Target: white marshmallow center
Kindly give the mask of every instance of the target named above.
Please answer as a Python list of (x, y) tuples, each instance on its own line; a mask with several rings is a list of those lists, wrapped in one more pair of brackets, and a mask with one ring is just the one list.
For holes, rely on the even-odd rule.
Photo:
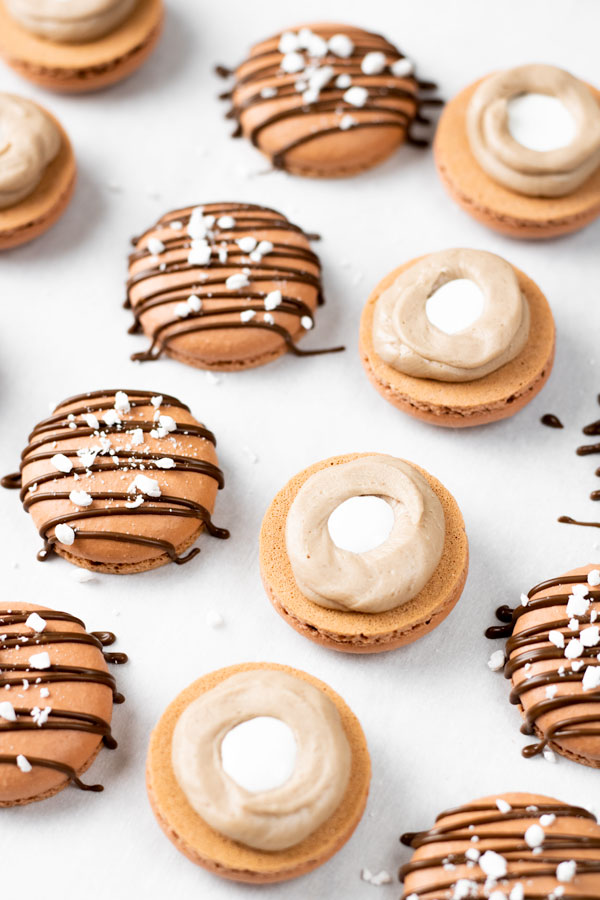
[(508, 100), (508, 126), (510, 134), (518, 143), (527, 148), (539, 152), (552, 150), (566, 146), (574, 139), (576, 131), (575, 122), (571, 114), (560, 100), (552, 96), (534, 93), (525, 93)]
[(433, 293), (426, 302), (426, 314), (429, 321), (441, 331), (447, 334), (454, 334), (466, 328), (475, 322), (483, 312), (484, 300), (482, 292), (475, 282), (467, 278), (451, 280)]
[(331, 539), (338, 548), (356, 553), (362, 553), (378, 547), (387, 540), (394, 524), (394, 513), (388, 502), (378, 496), (358, 496), (350, 498), (339, 505), (331, 514), (328, 521), (328, 528)]
[(231, 729), (225, 736), (221, 744), (221, 758), (224, 771), (241, 787), (253, 793), (269, 791), (279, 787), (291, 777), (296, 764), (297, 745), (293, 732), (288, 725), (278, 718), (267, 716), (257, 716), (242, 723)]

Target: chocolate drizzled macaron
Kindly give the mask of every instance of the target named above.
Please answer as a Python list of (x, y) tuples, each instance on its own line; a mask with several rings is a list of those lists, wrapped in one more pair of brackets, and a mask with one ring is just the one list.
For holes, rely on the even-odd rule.
[[(439, 122), (434, 143), (434, 154), (439, 175), (450, 196), (469, 214), (484, 225), (511, 237), (540, 239), (557, 236), (581, 229), (600, 215), (600, 92), (564, 70), (550, 65), (530, 64), (491, 74), (464, 89), (447, 104)], [(513, 137), (510, 129), (509, 104), (512, 99), (528, 94), (543, 94), (556, 98), (568, 109), (574, 124), (574, 134), (566, 145), (551, 150), (538, 150), (525, 146)]]
[(112, 632), (87, 632), (83, 621), (70, 614), (15, 600), (10, 603), (2, 602), (0, 610), (0, 806), (21, 805), (48, 798), (71, 784), (84, 791), (102, 791), (102, 785), (84, 783), (79, 777), (90, 767), (103, 745), (112, 750), (118, 745), (111, 733), (112, 706), (123, 701), (106, 663), (119, 664), (127, 662), (126, 654), (107, 652), (103, 649), (115, 642)]
[(142, 330), (152, 340), (148, 350), (134, 354), (132, 360), (155, 360), (163, 354), (196, 367), (212, 370), (233, 371), (262, 365), (288, 352), (298, 356), (310, 356), (344, 349), (318, 350), (300, 349), (296, 342), (313, 328), (316, 307), (323, 302), (320, 261), (309, 245), (319, 236), (307, 234), (275, 210), (256, 205), (225, 202), (173, 210), (133, 241), (135, 250), (130, 256), (126, 306), (131, 308), (135, 319), (130, 332)]
[[(303, 636), (330, 649), (353, 653), (372, 653), (390, 650), (412, 642), (435, 628), (450, 613), (462, 594), (468, 569), (468, 544), (462, 516), (455, 499), (439, 481), (416, 465), (382, 454), (362, 453), (334, 457), (312, 465), (292, 478), (271, 502), (261, 525), (259, 558), (263, 584), (274, 607), (284, 620)], [(328, 519), (335, 509), (349, 498), (374, 495), (387, 501), (394, 511), (394, 524), (386, 541), (368, 552), (354, 553), (337, 547), (328, 532)]]
[(44, 543), (37, 559), (44, 560), (54, 553), (83, 568), (117, 574), (141, 572), (172, 561), (182, 565), (200, 552), (198, 547), (183, 555), (205, 529), (212, 537), (227, 538), (229, 532), (214, 525), (211, 517), (217, 492), (224, 482), (215, 452), (215, 436), (192, 416), (187, 406), (172, 396), (137, 390), (102, 390), (73, 396), (57, 406), (52, 415), (33, 428), (18, 471), (1, 479), (4, 488), (19, 488), (24, 510), (30, 513)]
[[(146, 771), (148, 795), (158, 823), (177, 849), (193, 862), (222, 877), (240, 882), (267, 883), (284, 881), (303, 875), (324, 863), (346, 843), (363, 815), (370, 783), (370, 758), (362, 727), (342, 698), (325, 684), (307, 673), (273, 663), (246, 663), (218, 670), (202, 677), (177, 696), (164, 713), (151, 735)], [(292, 729), (297, 751), (290, 776), (278, 787), (250, 790), (240, 785), (224, 768), (223, 742), (236, 726), (258, 716), (278, 719)]]
[(245, 136), (270, 160), (273, 166), (298, 175), (318, 177), (336, 177), (354, 175), (383, 161), (405, 141), (419, 145), (428, 143), (415, 130), (415, 125), (428, 125), (430, 120), (422, 112), (424, 106), (440, 104), (439, 99), (422, 99), (436, 87), (433, 83), (417, 80), (412, 62), (384, 37), (352, 26), (322, 23), (280, 33), (255, 45), (246, 60), (233, 71), (221, 66), (216, 71), (224, 77), (234, 76), (234, 86), (221, 97), (232, 101), (228, 116), (238, 124), (233, 137)]
[[(407, 262), (391, 272), (374, 289), (368, 299), (361, 318), (359, 344), (362, 363), (371, 382), (384, 399), (404, 412), (432, 424), (450, 427), (464, 427), (485, 424), (512, 416), (533, 399), (549, 378), (554, 361), (555, 327), (549, 304), (538, 286), (522, 272), (497, 255), (485, 251), (457, 248), (430, 254)], [(469, 279), (480, 289), (484, 302), (481, 314), (472, 324), (454, 333), (443, 332), (429, 321), (426, 308), (428, 299), (443, 285), (458, 279)]]
[(79, 93), (107, 87), (127, 77), (141, 66), (153, 50), (161, 33), (164, 13), (162, 0), (46, 0), (42, 7), (37, 0), (0, 0), (0, 55), (21, 76), (45, 88), (66, 93)]
[(12, 248), (34, 239), (50, 228), (64, 212), (72, 196), (76, 178), (75, 158), (69, 138), (60, 124), (49, 112), (31, 100), (12, 94), (0, 93), (0, 250)]
[[(549, 750), (594, 768), (600, 767), (600, 569), (589, 564), (538, 584), (521, 597), (521, 604), (514, 609), (504, 605), (497, 612), (498, 618), (506, 624), (489, 628), (486, 633), (489, 638), (507, 637), (504, 676), (512, 680), (511, 703), (518, 705), (525, 721), (520, 730), (525, 734), (535, 735), (539, 740), (523, 748), (523, 756), (530, 757)], [(503, 668), (501, 658), (497, 668)]]
[(600, 829), (593, 814), (586, 809), (534, 793), (504, 793), (483, 798), (440, 814), (431, 830), (402, 835), (401, 842), (415, 849), (412, 860), (400, 869), (400, 878), (404, 883), (404, 900), (433, 900), (442, 896), (457, 900), (461, 898), (486, 898), (518, 900), (533, 900), (550, 897), (595, 898), (600, 897)]

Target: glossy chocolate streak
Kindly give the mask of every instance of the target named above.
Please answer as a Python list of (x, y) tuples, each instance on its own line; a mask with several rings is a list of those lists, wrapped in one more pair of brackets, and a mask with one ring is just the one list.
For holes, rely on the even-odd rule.
[[(130, 267), (141, 260), (149, 260), (147, 265), (131, 274), (127, 284), (126, 308), (132, 309), (134, 321), (128, 333), (136, 333), (142, 328), (144, 314), (160, 307), (171, 307), (171, 315), (151, 332), (151, 346), (145, 351), (131, 355), (135, 361), (155, 360), (180, 336), (193, 333), (241, 329), (260, 329), (280, 335), (288, 351), (298, 356), (309, 356), (341, 351), (343, 347), (306, 351), (298, 348), (289, 330), (276, 320), (272, 324), (256, 317), (243, 322), (239, 315), (250, 310), (258, 314), (269, 312), (275, 320), (279, 313), (313, 320), (313, 309), (291, 292), (284, 290), (284, 285), (304, 285), (314, 289), (319, 305), (323, 303), (319, 258), (312, 250), (285, 242), (285, 235), (301, 234), (308, 240), (319, 238), (303, 231), (272, 209), (251, 204), (206, 204), (202, 209), (206, 215), (214, 216), (215, 223), (210, 230), (211, 259), (206, 265), (188, 264), (187, 257), (192, 239), (186, 232), (194, 207), (188, 207), (168, 213), (133, 242), (136, 248), (153, 232), (169, 227), (173, 221), (183, 226), (171, 235), (161, 235), (165, 250), (153, 255), (145, 245), (129, 255)], [(272, 241), (274, 249), (255, 261), (235, 243), (239, 235), (252, 236), (259, 242), (264, 232), (282, 232), (282, 241)], [(149, 292), (142, 298), (134, 299), (132, 293), (136, 286), (168, 275), (177, 275), (176, 283)], [(191, 295), (196, 294), (202, 302), (202, 308), (182, 318), (175, 314), (176, 307)], [(236, 290), (227, 288), (226, 281), (232, 270), (245, 271), (249, 286)], [(269, 290), (282, 289), (282, 302), (274, 309), (266, 312), (264, 302)], [(236, 219), (233, 227), (221, 228), (215, 221), (225, 215)], [(267, 290), (254, 290), (252, 284), (271, 282)], [(227, 260), (222, 262), (219, 254), (226, 251)], [(232, 301), (223, 307), (219, 301)], [(278, 263), (285, 258), (286, 264)]]
[[(0, 661), (0, 688), (10, 687), (25, 688), (25, 684), (36, 685), (56, 682), (91, 683), (108, 687), (113, 695), (113, 702), (121, 704), (124, 700), (123, 695), (117, 692), (114, 678), (107, 672), (95, 669), (52, 664), (47, 669), (37, 669), (28, 664)], [(52, 708), (46, 721), (40, 727), (32, 718), (32, 708), (13, 705), (16, 716), (16, 721), (0, 719), (0, 733), (43, 730), (76, 731), (99, 735), (102, 739), (103, 745), (112, 750), (118, 746), (112, 734), (110, 723), (99, 717), (89, 713)], [(45, 645), (73, 643), (93, 646), (101, 652), (107, 663), (122, 664), (129, 660), (125, 653), (106, 653), (103, 648), (111, 645), (116, 639), (112, 632), (41, 631), (36, 633), (32, 628), (28, 633), (11, 631), (0, 634), (0, 651), (25, 650), (31, 655), (37, 648)], [(103, 791), (102, 785), (87, 785), (81, 782), (73, 768), (62, 762), (27, 755), (30, 765), (53, 769), (64, 774), (76, 787), (87, 791)], [(0, 609), (0, 633), (7, 627), (25, 623), (33, 610)], [(85, 629), (84, 623), (76, 617), (64, 612), (40, 609), (34, 611), (48, 622), (66, 622), (73, 623)], [(17, 755), (1, 754), (0, 763), (17, 765)], [(12, 702), (10, 690), (1, 696)]]
[[(466, 866), (469, 862), (467, 849), (480, 846), (471, 842), (473, 836), (485, 842), (485, 849), (498, 853), (507, 860), (507, 873), (501, 877), (502, 886), (509, 882), (520, 882), (525, 889), (524, 900), (540, 900), (547, 895), (547, 888), (540, 894), (535, 879), (542, 878), (556, 878), (556, 865), (561, 860), (575, 860), (578, 876), (600, 872), (600, 855), (596, 853), (590, 858), (589, 851), (600, 850), (600, 837), (574, 834), (567, 821), (558, 832), (546, 832), (541, 850), (536, 852), (524, 840), (525, 831), (544, 814), (556, 816), (556, 822), (571, 818), (596, 821), (595, 816), (584, 808), (557, 803), (539, 803), (530, 807), (514, 804), (509, 812), (501, 813), (495, 804), (473, 804), (446, 811), (437, 817), (435, 826), (428, 831), (405, 833), (400, 839), (402, 843), (415, 849), (426, 846), (440, 845), (439, 855), (413, 860), (399, 869), (399, 877), (402, 882), (411, 874), (439, 869), (439, 881), (410, 892), (418, 897), (445, 898), (453, 895), (458, 880), (446, 866)], [(471, 871), (461, 876), (474, 885), (485, 885), (487, 877), (476, 864)], [(574, 890), (569, 886), (569, 900), (591, 900), (591, 895)], [(510, 822), (510, 829), (492, 829)], [(460, 817), (458, 821), (448, 822), (449, 817)]]
[[(389, 65), (404, 57), (396, 47), (379, 34), (349, 28), (344, 30), (354, 43), (353, 54), (345, 59), (331, 53), (313, 60), (306, 52), (305, 59), (320, 66), (330, 66), (334, 71), (332, 78), (320, 91), (317, 99), (309, 103), (305, 102), (301, 91), (296, 90), (296, 82), (307, 80), (303, 72), (285, 74), (280, 68), (283, 55), (278, 48), (280, 34), (253, 48), (248, 57), (235, 71), (220, 65), (216, 67), (216, 74), (224, 78), (236, 75), (233, 89), (220, 95), (222, 99), (232, 100), (232, 104), (225, 116), (238, 123), (232, 137), (239, 137), (244, 133), (254, 145), (262, 149), (260, 138), (264, 131), (283, 121), (332, 113), (350, 113), (361, 117), (349, 131), (378, 128), (397, 129), (406, 134), (406, 140), (418, 146), (425, 146), (429, 142), (412, 134), (412, 123), (429, 124), (429, 120), (420, 111), (427, 105), (436, 106), (443, 102), (437, 98), (423, 98), (419, 93), (436, 89), (435, 83), (417, 80), (413, 75), (397, 77), (388, 70), (375, 75), (366, 75), (361, 68), (361, 60), (368, 52), (379, 51), (384, 53)], [(286, 169), (287, 157), (295, 148), (331, 134), (344, 135), (338, 126), (320, 126), (314, 118), (307, 122), (307, 131), (272, 155), (272, 166)], [(367, 87), (370, 99), (361, 107), (354, 106), (343, 99), (347, 88), (338, 88), (334, 82), (339, 75), (351, 76), (353, 86)], [(273, 112), (252, 128), (245, 128), (243, 118), (245, 111), (273, 103)], [(317, 25), (313, 32), (326, 39), (340, 30)], [(257, 89), (242, 100), (235, 98), (239, 91), (255, 84)], [(263, 97), (260, 92), (265, 88), (277, 91), (274, 97)], [(378, 98), (395, 101), (395, 106), (377, 102)]]
[[(516, 671), (525, 676), (519, 684), (514, 684), (510, 696), (510, 702), (521, 707), (525, 720), (520, 732), (527, 734), (537, 734), (541, 739), (538, 743), (527, 746), (522, 750), (522, 755), (528, 758), (541, 753), (549, 742), (563, 739), (592, 736), (600, 738), (600, 689), (578, 693), (587, 666), (600, 666), (600, 645), (584, 647), (577, 659), (585, 662), (576, 672), (570, 667), (572, 662), (565, 657), (563, 648), (556, 647), (549, 639), (550, 631), (560, 631), (564, 636), (565, 648), (571, 638), (577, 638), (581, 629), (592, 623), (592, 609), (600, 614), (600, 589), (589, 588), (587, 595), (591, 601), (587, 614), (577, 617), (580, 624), (579, 631), (570, 631), (570, 616), (558, 614), (540, 624), (514, 632), (515, 625), (522, 617), (538, 610), (567, 607), (571, 592), (545, 594), (549, 588), (587, 583), (587, 574), (556, 577), (537, 585), (528, 592), (529, 601), (526, 606), (520, 605), (514, 609), (502, 605), (495, 614), (505, 625), (488, 627), (485, 636), (491, 639), (507, 638), (505, 652), (507, 659), (504, 669), (505, 678), (511, 678)], [(552, 685), (568, 685), (574, 683), (573, 692), (540, 701), (525, 710), (521, 698), (531, 690)], [(544, 729), (538, 720), (547, 713), (564, 709), (569, 713)], [(532, 664), (556, 659), (556, 668), (534, 675), (526, 674)], [(594, 714), (577, 715), (577, 707), (582, 704), (599, 706)]]
[(556, 415), (550, 413), (542, 416), (540, 422), (544, 425), (556, 429), (563, 429), (564, 427), (562, 423)]
[[(98, 453), (91, 465), (78, 465), (77, 449), (61, 446), (71, 441), (96, 435), (119, 434), (125, 436), (134, 429), (147, 433), (157, 428), (157, 422), (131, 419), (109, 426), (101, 421), (98, 429), (89, 426), (79, 416), (112, 408), (117, 390), (108, 390), (73, 396), (60, 404), (54, 414), (40, 422), (29, 435), (29, 443), (21, 455), (19, 471), (5, 476), (0, 482), (4, 488), (19, 489), (25, 512), (38, 503), (51, 500), (69, 500), (70, 491), (39, 491), (42, 485), (78, 475), (124, 470), (132, 472), (132, 480), (139, 471), (164, 471), (156, 464), (167, 455), (175, 464), (166, 471), (192, 473), (212, 478), (221, 490), (224, 484), (223, 472), (212, 463), (183, 455), (145, 451), (142, 444), (128, 450), (111, 448), (113, 453)], [(210, 535), (223, 539), (229, 537), (229, 532), (214, 525), (209, 511), (199, 503), (185, 498), (163, 494), (159, 497), (145, 497), (143, 505), (138, 507), (108, 506), (116, 501), (125, 503), (134, 499), (134, 494), (121, 491), (94, 491), (86, 490), (94, 502), (104, 500), (104, 505), (93, 507), (73, 507), (73, 511), (45, 520), (39, 532), (44, 544), (36, 557), (43, 562), (54, 550), (58, 539), (50, 533), (58, 524), (103, 517), (160, 516), (195, 519), (201, 521)], [(95, 539), (130, 543), (159, 549), (178, 565), (194, 558), (200, 551), (196, 547), (183, 556), (178, 556), (175, 547), (169, 541), (116, 531), (77, 531), (77, 541)], [(59, 451), (72, 461), (72, 468), (67, 474), (57, 470), (39, 476), (24, 484), (21, 475), (24, 468), (32, 463), (50, 459)], [(176, 428), (167, 436), (191, 436), (207, 440), (216, 446), (214, 434), (202, 425), (176, 423)], [(148, 406), (155, 392), (126, 390), (133, 413), (136, 406)], [(167, 395), (161, 395), (163, 399), (160, 409), (178, 408), (189, 411), (187, 406)], [(37, 453), (38, 448), (52, 442), (53, 449)], [(81, 400), (90, 402), (66, 409)]]

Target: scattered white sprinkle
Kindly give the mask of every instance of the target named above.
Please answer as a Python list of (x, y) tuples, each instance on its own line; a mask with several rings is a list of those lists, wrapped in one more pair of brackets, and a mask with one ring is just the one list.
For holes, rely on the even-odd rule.
[(278, 47), (280, 53), (285, 54), (299, 49), (300, 45), (299, 39), (296, 33), (288, 31), (281, 34)]
[(509, 896), (509, 900), (524, 900), (524, 888), (523, 884), (519, 882), (511, 889)]
[(87, 569), (77, 567), (72, 570), (70, 574), (72, 579), (78, 583), (88, 583), (96, 580), (95, 573)]
[(452, 900), (466, 900), (464, 898), (477, 897), (478, 893), (478, 886), (477, 882), (467, 879), (458, 879), (453, 887)]
[(492, 850), (486, 850), (481, 856), (479, 860), (479, 865), (483, 872), (490, 878), (496, 880), (504, 876), (507, 871), (507, 863), (504, 857)]
[(493, 671), (499, 671), (504, 668), (505, 660), (505, 655), (503, 650), (496, 650), (491, 654), (487, 664), (489, 668)]
[(25, 625), (33, 630), (34, 632), (39, 633), (43, 632), (47, 624), (46, 620), (41, 617), (37, 612), (32, 612), (26, 620)]
[(349, 129), (358, 124), (358, 120), (350, 114), (345, 113), (341, 118), (339, 124), (339, 128), (344, 131)]
[(139, 507), (144, 503), (144, 499), (142, 495), (137, 495), (134, 501), (127, 501), (125, 504), (126, 508), (135, 509)]
[(565, 644), (564, 635), (559, 631), (555, 630), (551, 630), (549, 633), (548, 638), (550, 642), (560, 649), (564, 648)]
[(302, 71), (305, 67), (305, 62), (303, 56), (299, 53), (295, 51), (291, 51), (284, 54), (280, 66), (283, 71), (288, 74), (293, 74)]
[(556, 685), (548, 685), (546, 688), (545, 693), (547, 698), (552, 699), (554, 698), (556, 694), (558, 689)]
[(179, 318), (184, 318), (188, 316), (191, 311), (189, 307), (186, 302), (180, 302), (174, 307), (174, 311), (175, 315)]
[(255, 249), (257, 245), (257, 241), (255, 237), (251, 236), (245, 236), (238, 239), (237, 238), (235, 242), (238, 246), (244, 253), (248, 253)]
[(600, 643), (600, 628), (596, 625), (591, 625), (581, 630), (580, 635), (580, 641), (584, 647), (594, 647)]
[(273, 310), (282, 303), (282, 294), (280, 290), (274, 290), (267, 294), (264, 300), (264, 304), (265, 310)]
[(159, 408), (162, 405), (163, 401), (163, 396), (161, 395), (156, 395), (151, 398), (151, 403), (155, 408)]
[(395, 61), (390, 67), (393, 75), (402, 78), (411, 75), (414, 71), (414, 67), (412, 62), (404, 57)]
[(574, 593), (570, 595), (567, 605), (566, 611), (568, 617), (577, 617), (585, 615), (590, 605), (590, 600), (583, 595)]
[(240, 318), (242, 322), (248, 322), (255, 317), (256, 314), (254, 310), (245, 310), (240, 313)]
[(263, 316), (263, 321), (269, 325), (273, 325), (275, 321), (274, 316), (270, 313), (264, 313)]
[(206, 371), (205, 376), (208, 383), (215, 386), (221, 383), (222, 379), (219, 375), (211, 371)]
[(151, 237), (147, 242), (147, 247), (151, 255), (157, 255), (161, 253), (165, 250), (165, 246), (163, 242), (155, 237)]
[(578, 619), (576, 618), (572, 618), (569, 622), (569, 630), (572, 631), (579, 631), (580, 627), (580, 623)]
[(474, 847), (469, 847), (465, 853), (465, 857), (469, 860), (473, 862), (477, 862), (481, 854), (479, 850)]
[(353, 106), (358, 107), (363, 107), (368, 99), (368, 93), (367, 89), (361, 86), (354, 86), (345, 91), (343, 97), (344, 101)]
[(89, 427), (94, 429), (98, 429), (100, 425), (98, 418), (92, 413), (85, 413), (82, 417), (85, 422)]
[(528, 827), (524, 835), (525, 840), (530, 848), (537, 848), (542, 846), (545, 836), (544, 832), (541, 826), (537, 824), (533, 824)]
[(575, 638), (571, 638), (564, 652), (565, 657), (568, 659), (575, 659), (581, 656), (583, 651), (583, 645), (580, 640)]
[(527, 594), (521, 592), (520, 597), (520, 602), (523, 607), (527, 606), (529, 602), (529, 598)]
[(338, 76), (335, 81), (335, 86), (341, 89), (345, 89), (350, 87), (352, 83), (352, 80), (349, 74), (343, 73)]
[(0, 718), (1, 718), (7, 721), (16, 721), (16, 713), (12, 704), (10, 701), (0, 701)]
[(556, 870), (556, 876), (559, 882), (566, 883), (573, 881), (576, 871), (576, 862), (572, 860), (560, 862)]
[(556, 814), (545, 814), (540, 817), (540, 824), (544, 827), (548, 827), (554, 823), (556, 819)]
[(46, 706), (43, 710), (36, 706), (32, 709), (30, 714), (33, 719), (35, 724), (39, 727), (42, 727), (47, 721), (52, 710), (51, 706)]
[(239, 290), (246, 287), (250, 284), (249, 280), (245, 274), (241, 273), (235, 273), (227, 278), (225, 283), (228, 290)]
[(67, 473), (71, 472), (73, 467), (71, 462), (68, 457), (63, 454), (59, 453), (51, 457), (50, 462), (57, 470), (62, 472), (66, 474)]
[(271, 252), (274, 248), (273, 242), (266, 240), (261, 240), (258, 244), (256, 249), (259, 254), (263, 256)]
[(169, 228), (172, 230), (182, 230), (183, 228), (183, 222), (179, 220), (174, 220), (169, 223)]
[(55, 535), (57, 540), (62, 544), (69, 546), (73, 544), (75, 539), (75, 532), (67, 523), (59, 523), (55, 528)]
[(121, 419), (118, 411), (114, 409), (110, 409), (102, 416), (103, 420), (106, 425), (111, 426), (117, 425), (121, 423)]
[[(232, 216), (228, 215), (222, 215), (217, 220), (217, 226), (221, 229), (232, 229), (235, 225), (235, 220)], [(265, 96), (263, 92), (265, 89), (261, 92), (261, 96)], [(277, 92), (272, 88), (274, 94)]]
[(504, 814), (509, 813), (512, 809), (512, 805), (502, 798), (496, 798), (496, 805), (499, 811)]
[(177, 424), (175, 420), (171, 416), (163, 414), (159, 416), (158, 421), (159, 427), (169, 433), (174, 432), (177, 428)]
[(582, 683), (583, 691), (588, 691), (600, 688), (600, 665), (589, 665), (585, 670)]
[(314, 324), (313, 319), (309, 316), (302, 316), (300, 322), (301, 320), (301, 326), (306, 330), (312, 329)]
[(588, 584), (592, 587), (600, 586), (600, 569), (593, 569), (588, 573), (587, 580)]
[(373, 75), (380, 74), (386, 67), (386, 59), (385, 54), (379, 51), (374, 51), (366, 53), (361, 62), (361, 68), (362, 72), (368, 75)]
[(347, 58), (351, 56), (354, 51), (354, 43), (346, 34), (335, 34), (328, 40), (328, 46), (332, 53), (337, 56), (343, 58)]
[(164, 457), (157, 460), (155, 464), (158, 468), (165, 469), (170, 469), (175, 468), (176, 464), (172, 458)]
[(140, 428), (135, 428), (131, 433), (132, 444), (137, 446), (143, 444), (144, 440), (144, 431)]
[(40, 689), (40, 697), (45, 698), (49, 697), (50, 696), (50, 692), (48, 688), (44, 687)]
[(202, 300), (197, 295), (193, 294), (188, 297), (186, 302), (189, 308), (194, 312), (198, 312), (202, 307)]
[(188, 254), (187, 260), (190, 265), (196, 265), (203, 266), (209, 263), (211, 259), (211, 248), (207, 241), (202, 239), (194, 239), (191, 243), (191, 248)]
[(129, 413), (131, 408), (128, 396), (124, 391), (118, 390), (115, 395), (115, 399), (114, 408), (120, 412)]
[(75, 505), (79, 507), (86, 507), (92, 504), (93, 500), (92, 496), (86, 491), (82, 491), (72, 490), (69, 495), (70, 501)]
[(161, 489), (159, 484), (152, 478), (142, 474), (138, 474), (131, 483), (127, 489), (127, 493), (135, 493), (137, 490), (146, 495), (152, 497), (157, 498), (161, 496)]
[(51, 664), (48, 652), (44, 651), (33, 655), (29, 657), (29, 663), (32, 668), (36, 669), (41, 670), (49, 668)]

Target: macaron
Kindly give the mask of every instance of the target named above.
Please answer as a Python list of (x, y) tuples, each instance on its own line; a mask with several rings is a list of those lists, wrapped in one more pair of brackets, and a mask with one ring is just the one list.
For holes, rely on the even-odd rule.
[(52, 0), (47, 1), (43, 9), (33, 0), (0, 0), (0, 55), (19, 75), (47, 89), (65, 93), (79, 93), (105, 88), (127, 77), (140, 67), (155, 48), (162, 30), (164, 11), (162, 0)]
[(30, 100), (16, 95), (0, 93), (0, 250), (10, 249), (35, 239), (49, 229), (64, 213), (73, 194), (76, 178), (75, 156), (69, 139), (61, 124), (47, 110)]
[[(362, 364), (371, 383), (388, 402), (409, 415), (431, 424), (449, 427), (465, 427), (486, 424), (512, 416), (530, 402), (547, 382), (553, 367), (555, 344), (555, 325), (550, 307), (540, 288), (524, 273), (496, 255), (482, 251), (455, 249), (427, 255), (406, 262), (382, 279), (369, 296), (361, 317), (359, 347)], [(455, 333), (445, 334), (428, 320), (427, 303), (430, 296), (450, 281), (459, 279), (474, 280), (483, 295), (483, 312), (475, 322)], [(512, 298), (513, 313), (510, 328), (504, 320), (508, 296)], [(410, 304), (410, 316), (403, 315), (406, 305)], [(418, 279), (424, 273), (428, 281)]]
[[(251, 883), (278, 882), (298, 877), (323, 864), (346, 843), (362, 817), (370, 783), (370, 759), (362, 727), (342, 698), (325, 684), (307, 673), (274, 663), (245, 663), (224, 668), (202, 677), (177, 696), (164, 713), (151, 735), (146, 768), (148, 796), (158, 823), (177, 849), (193, 862), (226, 879)], [(258, 791), (239, 786), (224, 770), (224, 742), (237, 723), (265, 716), (295, 723), (296, 763), (289, 777), (280, 788)], [(287, 846), (280, 849), (261, 849), (230, 837), (205, 821), (198, 808), (223, 827), (256, 843)], [(334, 808), (323, 820), (322, 794), (328, 794), (332, 781), (335, 785)], [(298, 843), (291, 843), (290, 827), (305, 835)], [(321, 823), (311, 831), (317, 806)], [(214, 776), (207, 780), (201, 758)], [(202, 805), (204, 791), (215, 799)], [(210, 719), (202, 714), (209, 707)]]
[(552, 896), (597, 897), (600, 891), (600, 828), (593, 813), (584, 808), (539, 794), (522, 792), (492, 795), (441, 813), (430, 830), (402, 835), (401, 842), (415, 850), (411, 861), (400, 869), (400, 880), (404, 882), (404, 898), (413, 897), (428, 900), (442, 896), (480, 896), (545, 897)]
[(214, 435), (193, 417), (188, 407), (172, 396), (141, 390), (100, 390), (71, 397), (56, 406), (52, 415), (38, 423), (30, 435), (18, 471), (1, 479), (2, 487), (19, 489), (25, 512), (29, 512), (44, 544), (37, 557), (41, 562), (56, 554), (87, 570), (116, 574), (137, 573), (173, 562), (179, 565), (190, 561), (201, 551), (197, 548), (189, 549), (204, 530), (213, 537), (228, 538), (229, 532), (214, 525), (211, 519), (217, 491), (225, 483), (218, 465)]
[(343, 350), (342, 346), (329, 349), (303, 349), (297, 343), (314, 327), (316, 307), (323, 302), (320, 261), (309, 244), (319, 236), (308, 234), (274, 210), (254, 204), (224, 202), (178, 209), (166, 214), (139, 237), (133, 239), (134, 251), (130, 256), (126, 306), (131, 308), (135, 320), (129, 332), (143, 331), (150, 340), (149, 348), (132, 356), (137, 361), (155, 360), (163, 354), (192, 366), (215, 371), (236, 371), (263, 365), (287, 353), (302, 357)]
[(489, 638), (507, 637), (505, 654), (497, 650), (489, 662), (492, 668), (502, 670), (512, 683), (510, 702), (518, 706), (523, 718), (522, 733), (535, 736), (537, 740), (523, 748), (522, 753), (527, 758), (543, 753), (551, 758), (556, 753), (593, 768), (600, 768), (600, 633), (598, 624), (600, 612), (600, 567), (589, 564), (538, 584), (521, 597), (521, 602), (515, 609), (504, 605), (497, 610), (497, 617), (506, 624), (489, 628), (486, 633)]
[(103, 791), (102, 785), (83, 782), (80, 777), (90, 767), (103, 746), (113, 750), (118, 745), (111, 733), (112, 706), (125, 700), (117, 691), (114, 678), (109, 672), (107, 663), (119, 664), (127, 662), (126, 654), (105, 652), (104, 648), (115, 642), (115, 635), (110, 632), (87, 632), (83, 622), (71, 614), (12, 599), (0, 608), (0, 800), (0, 807), (23, 805), (51, 797), (70, 785), (85, 791)]
[[(449, 615), (462, 594), (468, 570), (468, 544), (461, 512), (453, 496), (439, 481), (417, 465), (382, 454), (356, 453), (337, 456), (315, 463), (294, 476), (273, 499), (262, 521), (259, 552), (260, 569), (265, 590), (275, 609), (289, 625), (306, 638), (329, 649), (358, 654), (383, 652), (409, 644), (433, 630)], [(357, 496), (379, 496), (388, 502), (394, 513), (394, 524), (387, 539), (371, 551), (356, 553), (336, 549), (328, 531), (329, 516), (342, 502)], [(384, 579), (392, 593), (383, 595)], [(305, 511), (313, 505), (315, 521)], [(316, 564), (312, 572), (305, 569), (311, 560)]]
[[(594, 221), (600, 214), (600, 91), (557, 67), (534, 64), (494, 73), (466, 87), (447, 103), (439, 121), (434, 142), (434, 156), (439, 176), (450, 197), (468, 214), (491, 229), (515, 238), (545, 239), (576, 231)], [(518, 142), (511, 134), (510, 102), (530, 94), (543, 94), (559, 100), (566, 106), (574, 123), (573, 134), (564, 146), (550, 149), (533, 149)]]
[(442, 102), (434, 98), (427, 99), (436, 84), (417, 80), (414, 64), (383, 36), (349, 25), (320, 23), (279, 33), (255, 45), (246, 60), (233, 70), (218, 66), (217, 73), (224, 77), (233, 77), (233, 87), (221, 96), (232, 102), (227, 117), (237, 122), (234, 137), (244, 136), (267, 157), (272, 166), (292, 174), (313, 177), (339, 177), (355, 175), (380, 163), (394, 153), (405, 141), (421, 146), (426, 144), (421, 127), (430, 123), (423, 108)]

